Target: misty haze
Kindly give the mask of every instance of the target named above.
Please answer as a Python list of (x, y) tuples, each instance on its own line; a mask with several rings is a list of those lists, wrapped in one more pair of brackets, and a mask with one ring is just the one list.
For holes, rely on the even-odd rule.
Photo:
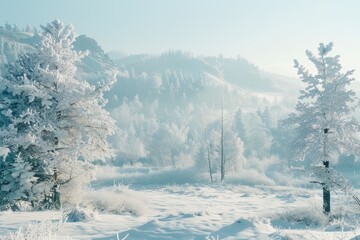
[(182, 239), (211, 240), (234, 239), (360, 239), (360, 100), (360, 34), (358, 30), (360, 2), (354, 1), (287, 1), (283, 0), (169, 1), (164, 0), (104, 1), (35, 1), (15, 0), (0, 3), (0, 240), (104, 239), (141, 240)]

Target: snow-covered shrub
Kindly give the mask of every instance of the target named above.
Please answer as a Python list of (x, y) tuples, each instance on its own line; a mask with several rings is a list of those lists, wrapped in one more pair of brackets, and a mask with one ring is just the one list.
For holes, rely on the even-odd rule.
[(261, 173), (256, 170), (252, 169), (243, 169), (242, 171), (228, 174), (228, 175), (225, 181), (226, 183), (239, 184), (251, 186), (260, 185), (264, 185), (271, 186), (276, 185), (275, 182), (264, 174)]
[(338, 231), (352, 231), (357, 228), (358, 228), (359, 224), (360, 209), (354, 208), (352, 204), (349, 205), (345, 204), (338, 205), (334, 204), (330, 216), (324, 215), (321, 206), (314, 204), (307, 205), (278, 212), (270, 216), (266, 216), (271, 219), (272, 226), (278, 229), (302, 229), (317, 228), (327, 232)]
[(311, 187), (314, 185), (310, 183), (310, 179), (309, 177), (299, 173), (300, 172), (293, 171), (290, 169), (286, 169), (282, 170), (276, 171), (269, 173), (268, 173), (270, 178), (279, 186), (296, 186), (307, 187), (305, 186)]
[(76, 206), (77, 207), (71, 210), (66, 213), (66, 221), (69, 222), (82, 222), (91, 220), (95, 218), (95, 214), (91, 209), (87, 209)]
[(320, 207), (314, 205), (299, 207), (296, 208), (282, 211), (274, 214), (276, 215), (269, 217), (271, 218), (271, 222), (274, 227), (281, 228), (297, 228), (318, 227), (325, 226), (329, 222), (329, 218), (322, 212)]
[(75, 203), (77, 202), (79, 197), (82, 197), (77, 194), (74, 194), (74, 192), (80, 192), (85, 188), (86, 190), (86, 187), (90, 181), (94, 179), (96, 173), (92, 164), (82, 162), (80, 161), (76, 161), (78, 162), (73, 162), (72, 166), (72, 171), (77, 173), (77, 176), (72, 178), (71, 181), (70, 181), (66, 183), (61, 186), (61, 203), (64, 205)]
[(147, 175), (140, 178), (140, 177), (133, 179), (135, 184), (160, 184), (158, 185), (167, 184), (178, 184), (195, 183), (199, 182), (200, 178), (199, 174), (195, 171), (192, 169), (179, 169), (167, 168), (163, 170), (153, 171), (151, 172)]
[(97, 166), (96, 180), (92, 183), (98, 186), (103, 184), (107, 186), (112, 185), (113, 185), (114, 181), (116, 182), (120, 182), (124, 184), (128, 184), (129, 183), (125, 180), (124, 182), (124, 179), (130, 178), (138, 176), (145, 176), (151, 172), (153, 168), (145, 167), (139, 167), (133, 166), (125, 165), (121, 167), (107, 166)]
[(109, 188), (105, 188), (98, 190), (94, 190), (84, 191), (82, 194), (82, 198), (81, 205), (87, 208), (90, 208), (96, 211), (103, 213), (121, 214), (130, 213), (136, 215), (143, 215), (146, 211), (146, 205), (143, 199), (140, 194), (135, 191), (128, 189), (126, 186), (120, 185)]
[[(165, 168), (161, 169), (151, 168), (133, 168), (123, 169), (115, 168), (109, 169), (106, 166), (98, 175), (98, 180), (94, 182), (94, 185), (98, 186), (116, 183), (140, 185), (164, 185), (183, 184), (210, 183), (209, 174), (200, 172), (194, 168)], [(250, 186), (259, 185), (275, 185), (275, 182), (270, 178), (255, 169), (242, 169), (237, 172), (229, 171), (225, 180), (226, 183), (241, 184)], [(220, 178), (219, 174), (214, 174), (214, 182), (220, 181)]]
[(21, 227), (15, 232), (11, 233), (8, 234), (4, 236), (0, 236), (0, 240), (55, 240), (56, 238), (56, 234), (55, 234), (61, 226), (63, 222), (62, 219), (57, 222), (50, 221), (40, 222), (36, 222), (28, 224), (25, 228)]
[(98, 180), (93, 183), (99, 185), (107, 185), (115, 183), (129, 184), (150, 185), (160, 185), (175, 184), (198, 183), (208, 183), (209, 179), (208, 175), (204, 176), (195, 169), (191, 168), (176, 168), (166, 167), (162, 169), (154, 168), (129, 168), (121, 169), (117, 168), (117, 170), (113, 169), (110, 169), (109, 172), (105, 171), (100, 172), (98, 176)]
[(251, 157), (247, 160), (246, 167), (247, 168), (255, 169), (259, 172), (265, 174), (265, 173), (269, 173), (272, 169), (282, 164), (279, 158), (275, 156), (271, 155), (273, 156), (270, 156), (262, 158), (255, 157)]

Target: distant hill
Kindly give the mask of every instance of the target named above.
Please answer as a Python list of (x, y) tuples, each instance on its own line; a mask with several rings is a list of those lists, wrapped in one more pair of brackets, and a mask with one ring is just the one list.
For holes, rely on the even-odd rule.
[(128, 99), (133, 99), (136, 95), (145, 102), (148, 102), (158, 98), (160, 103), (169, 108), (180, 106), (184, 106), (189, 102), (196, 104), (204, 103), (211, 104), (217, 104), (219, 101), (219, 93), (223, 91), (237, 95), (239, 99), (253, 98), (248, 100), (257, 105), (264, 99), (280, 98), (286, 96), (293, 96), (297, 93), (298, 85), (296, 80), (290, 78), (260, 71), (255, 65), (250, 63), (242, 58), (233, 59), (220, 57), (196, 57), (189, 53), (178, 51), (169, 51), (159, 55), (150, 55), (146, 54), (125, 56), (113, 61), (123, 74), (119, 76), (119, 80), (108, 95), (110, 102), (109, 108), (115, 107), (121, 103), (124, 97)]
[[(74, 43), (74, 48), (78, 51), (88, 51), (89, 53), (78, 65), (78, 77), (94, 84), (106, 80), (109, 72), (115, 69), (119, 69), (118, 81), (106, 96), (109, 100), (108, 109), (110, 110), (120, 105), (124, 98), (133, 99), (136, 95), (144, 104), (158, 101), (159, 109), (164, 108), (168, 109), (185, 106), (190, 103), (199, 104), (218, 105), (221, 92), (233, 99), (228, 101), (235, 106), (242, 103), (244, 107), (256, 108), (264, 99), (270, 102), (285, 96), (294, 96), (298, 88), (297, 80), (260, 71), (255, 65), (242, 58), (233, 59), (221, 57), (200, 57), (181, 51), (169, 51), (159, 55), (127, 55), (116, 51), (109, 52), (112, 59), (103, 50), (93, 38), (83, 35), (79, 35)], [(15, 60), (20, 53), (27, 51), (32, 51), (40, 39), (36, 29), (20, 29), (7, 25), (0, 28), (0, 63), (7, 63)]]
[(26, 51), (32, 51), (34, 46), (39, 40), (38, 36), (32, 32), (28, 32), (22, 31), (16, 28), (12, 28), (9, 24), (4, 26), (0, 26), (0, 63), (7, 63), (15, 60), (20, 53)]
[[(104, 80), (107, 76), (106, 73), (112, 69), (116, 68), (112, 61), (104, 52), (94, 39), (91, 38), (84, 35), (79, 35), (74, 43), (74, 49), (78, 51), (89, 51), (88, 55), (82, 59), (82, 62), (78, 66), (78, 75), (82, 78), (93, 83)], [(8, 25), (8, 27), (0, 26), (0, 63), (5, 63), (13, 61), (23, 52), (33, 51), (35, 45), (39, 43), (40, 38), (36, 30), (27, 31), (12, 27)]]

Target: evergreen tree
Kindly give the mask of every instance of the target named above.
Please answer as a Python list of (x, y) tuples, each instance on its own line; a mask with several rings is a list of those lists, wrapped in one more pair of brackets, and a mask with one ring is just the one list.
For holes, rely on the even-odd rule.
[[(293, 138), (291, 144), (293, 146), (292, 153), (293, 160), (300, 160), (309, 159), (313, 160), (315, 165), (321, 163), (327, 173), (330, 161), (337, 161), (341, 154), (354, 154), (359, 156), (360, 143), (357, 134), (359, 131), (359, 123), (353, 116), (354, 109), (352, 105), (355, 101), (355, 92), (348, 89), (349, 86), (354, 79), (352, 78), (353, 70), (342, 73), (342, 68), (339, 62), (339, 56), (332, 57), (328, 54), (332, 50), (333, 44), (325, 45), (321, 43), (318, 49), (319, 56), (315, 56), (311, 51), (305, 52), (309, 60), (315, 65), (317, 72), (313, 75), (295, 60), (295, 66), (301, 79), (307, 86), (301, 93), (296, 106), (296, 112), (292, 114), (282, 123), (295, 126)], [(330, 190), (326, 182), (323, 182), (324, 212), (330, 213)]]
[(26, 162), (21, 156), (20, 152), (15, 158), (13, 165), (12, 163), (11, 175), (13, 179), (11, 183), (12, 185), (11, 190), (12, 190), (9, 194), (9, 198), (10, 202), (14, 201), (25, 200), (33, 202), (37, 196), (36, 193), (34, 196), (34, 186), (38, 179), (34, 176), (34, 172), (32, 171), (32, 167), (29, 162)]
[[(76, 64), (86, 53), (77, 52), (73, 50), (73, 43), (76, 37), (72, 26), (64, 26), (60, 21), (56, 20), (42, 27), (41, 42), (32, 53), (27, 53), (20, 56), (18, 61), (5, 65), (0, 83), (0, 91), (1, 109), (0, 118), (1, 122), (0, 141), (2, 146), (7, 146), (16, 157), (20, 154), (24, 162), (30, 165), (36, 179), (35, 185), (40, 185), (46, 189), (50, 189), (50, 193), (45, 191), (43, 197), (39, 199), (38, 204), (44, 204), (44, 200), (50, 208), (60, 208), (60, 200), (61, 186), (69, 183), (74, 178), (83, 174), (74, 171), (72, 165), (79, 165), (79, 162), (88, 163), (94, 160), (110, 157), (112, 152), (106, 138), (114, 132), (114, 122), (103, 108), (106, 103), (103, 93), (113, 81), (98, 87), (93, 86), (86, 82), (76, 79)], [(9, 158), (9, 162), (15, 163), (15, 158)], [(26, 200), (30, 201), (29, 196)]]
[(241, 108), (239, 108), (236, 112), (234, 118), (234, 129), (239, 137), (241, 138), (241, 140), (245, 142), (247, 140), (246, 135), (246, 131), (243, 120), (243, 114)]
[(269, 156), (272, 139), (269, 130), (265, 126), (261, 118), (257, 112), (252, 112), (247, 115), (246, 127), (247, 135), (245, 145), (245, 156), (248, 157), (264, 158)]

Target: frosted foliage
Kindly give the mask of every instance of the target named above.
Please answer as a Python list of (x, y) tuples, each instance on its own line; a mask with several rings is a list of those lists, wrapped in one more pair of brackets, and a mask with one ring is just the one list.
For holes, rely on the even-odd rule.
[(4, 160), (5, 160), (9, 153), (10, 153), (10, 149), (9, 149), (5, 147), (0, 147), (0, 156), (2, 156)]
[(56, 239), (56, 231), (58, 231), (62, 225), (63, 224), (62, 220), (58, 221), (54, 221), (34, 222), (30, 223), (25, 227), (21, 227), (15, 232), (10, 233), (4, 236), (0, 236), (0, 240), (25, 240), (23, 239), (30, 240), (51, 240)]
[(132, 101), (124, 99), (123, 103), (112, 111), (112, 116), (117, 119), (117, 125), (118, 127), (114, 139), (114, 143), (116, 152), (120, 155), (126, 155), (132, 157), (145, 157), (148, 153), (147, 146), (149, 143), (149, 139), (156, 130), (158, 128), (158, 124), (156, 120), (155, 114), (150, 108), (150, 114), (146, 115), (144, 112), (145, 108), (138, 97), (136, 95)]
[(95, 178), (95, 168), (93, 164), (80, 161), (61, 161), (61, 169), (63, 169), (63, 173), (59, 177), (59, 182), (63, 183), (61, 186), (62, 201), (67, 203), (76, 202), (72, 200), (79, 197), (75, 194), (73, 192), (79, 193), (85, 185), (86, 186), (89, 182)]
[(293, 160), (302, 160), (306, 158), (312, 159), (315, 161), (325, 161), (329, 160), (336, 161), (341, 154), (354, 154), (359, 157), (359, 141), (357, 135), (359, 128), (359, 123), (353, 116), (353, 112), (356, 99), (354, 91), (349, 90), (349, 85), (355, 80), (352, 78), (353, 70), (341, 72), (342, 68), (339, 62), (339, 56), (329, 56), (333, 46), (332, 42), (328, 45), (320, 44), (317, 57), (310, 51), (306, 52), (307, 57), (315, 66), (317, 70), (315, 74), (311, 74), (305, 67), (301, 65), (295, 60), (295, 66), (302, 81), (306, 84), (306, 88), (300, 92), (300, 96), (296, 108), (296, 112), (292, 114), (283, 123), (287, 125), (291, 125), (295, 127), (295, 135), (291, 144), (293, 146), (292, 153)]
[[(88, 162), (98, 159), (103, 159), (112, 156), (112, 151), (106, 139), (110, 135), (114, 133), (115, 127), (114, 122), (104, 108), (106, 101), (103, 97), (103, 92), (109, 88), (108, 84), (114, 83), (116, 73), (112, 74), (113, 79), (97, 88), (84, 81), (75, 78), (76, 67), (75, 63), (79, 62), (86, 53), (74, 51), (72, 45), (76, 37), (72, 26), (65, 26), (60, 21), (56, 20), (42, 27), (41, 42), (32, 53), (28, 53), (20, 56), (18, 61), (5, 66), (0, 82), (1, 98), (1, 112), (0, 117), (1, 121), (0, 140), (2, 145), (7, 147), (16, 155), (20, 153), (24, 161), (29, 163), (29, 165), (39, 178), (37, 184), (47, 182), (50, 186), (55, 183), (62, 184), (81, 174), (73, 171), (70, 175), (69, 171), (77, 169), (82, 172), (81, 168), (72, 168), (80, 159)], [(57, 169), (57, 176), (52, 180), (53, 169)], [(12, 161), (10, 157), (8, 161)]]
[(226, 163), (228, 165), (227, 168), (236, 171), (243, 169), (245, 161), (245, 159), (243, 155), (244, 153), (244, 144), (236, 134), (231, 134), (231, 132), (229, 132), (229, 133), (225, 135), (225, 140), (224, 138), (225, 145), (224, 149), (225, 153)]
[(67, 213), (67, 217), (66, 221), (69, 222), (81, 222), (88, 221), (94, 219), (95, 215), (94, 212), (88, 209), (85, 209), (78, 206), (76, 206), (76, 208), (69, 211), (69, 213)]
[(38, 190), (34, 185), (37, 179), (34, 175), (35, 174), (31, 171), (31, 167), (29, 163), (24, 161), (22, 157), (20, 152), (15, 158), (15, 162), (13, 164), (13, 169), (11, 175), (13, 177), (14, 181), (9, 184), (16, 185), (15, 192), (13, 188), (13, 187), (9, 189), (9, 199), (13, 200), (24, 199), (29, 199), (30, 201), (34, 200), (34, 197), (33, 192)]
[(246, 155), (249, 156), (262, 158), (267, 156), (268, 153), (271, 146), (272, 138), (269, 133), (269, 128), (267, 128), (263, 122), (261, 116), (257, 113), (250, 113), (244, 116), (246, 131), (246, 138), (245, 147), (247, 150)]
[[(209, 125), (201, 138), (201, 143), (198, 147), (195, 158), (195, 167), (200, 170), (205, 171), (209, 171), (209, 159), (212, 171), (214, 173), (220, 170), (221, 146), (221, 130), (219, 125), (219, 121), (214, 123)], [(237, 172), (243, 169), (245, 163), (244, 150), (244, 144), (234, 129), (232, 129), (237, 127), (230, 124), (225, 124), (224, 129), (224, 146), (225, 166), (225, 170), (228, 172), (233, 171)]]
[(160, 166), (171, 164), (176, 167), (180, 154), (185, 146), (186, 141), (189, 128), (184, 126), (181, 126), (175, 123), (164, 123), (159, 126), (157, 131), (153, 134), (150, 149), (150, 153), (158, 162)]
[(201, 138), (201, 143), (198, 147), (198, 149), (195, 158), (195, 167), (196, 169), (204, 172), (208, 172), (210, 170), (209, 168), (209, 164), (212, 172), (213, 173), (217, 172), (220, 168), (219, 163), (220, 165), (220, 153), (219, 155), (220, 147), (220, 143), (221, 135), (218, 129), (213, 129), (211, 128), (206, 130)]
[(326, 188), (334, 190), (339, 190), (343, 192), (347, 195), (349, 196), (353, 196), (354, 194), (352, 185), (350, 181), (346, 179), (343, 175), (334, 169), (332, 168), (326, 168), (318, 166), (312, 168), (312, 172), (313, 174)]

